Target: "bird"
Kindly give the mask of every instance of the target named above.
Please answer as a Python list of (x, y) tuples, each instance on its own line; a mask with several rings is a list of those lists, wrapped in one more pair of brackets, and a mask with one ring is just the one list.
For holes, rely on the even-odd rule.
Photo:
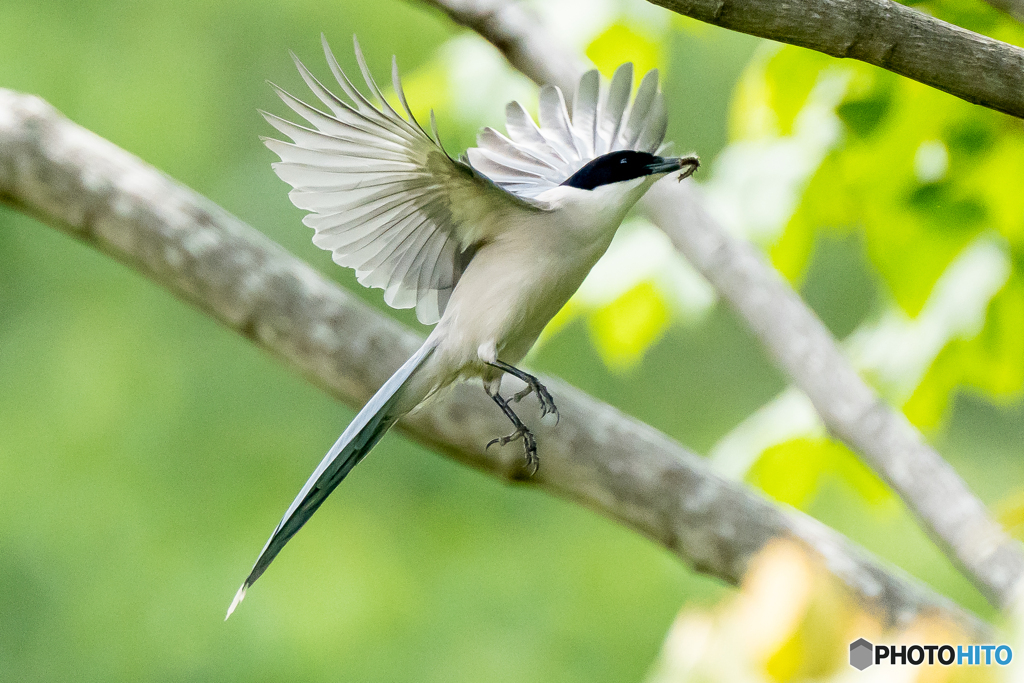
[[(485, 391), (512, 424), (513, 431), (486, 446), (522, 441), (528, 477), (540, 467), (535, 436), (511, 407), (532, 392), (538, 396), (541, 414), (559, 416), (553, 397), (536, 377), (516, 367), (534, 344), (546, 324), (571, 297), (608, 246), (627, 213), (655, 181), (678, 170), (681, 181), (699, 168), (698, 156), (664, 157), (667, 113), (656, 69), (642, 77), (632, 102), (633, 65), (620, 65), (605, 89), (596, 70), (587, 71), (579, 80), (570, 115), (561, 89), (547, 84), (539, 92), (539, 127), (519, 102), (506, 105), (506, 136), (489, 126), (480, 130), (476, 146), (454, 159), (442, 145), (434, 112), (430, 112), (430, 134), (420, 125), (405, 99), (395, 57), (392, 61), (393, 94), (404, 113), (395, 110), (372, 76), (356, 38), (354, 55), (370, 96), (366, 96), (348, 79), (322, 34), (325, 59), (346, 100), (334, 94), (292, 53), (298, 73), (323, 107), (313, 107), (270, 82), (279, 97), (306, 125), (261, 111), (268, 123), (291, 141), (262, 137), (263, 143), (281, 159), (271, 167), (291, 188), (290, 201), (307, 213), (302, 222), (314, 230), (313, 244), (331, 252), (335, 263), (354, 270), (361, 285), (382, 289), (385, 302), (395, 308), (413, 308), (420, 323), (435, 325), (425, 342), (366, 403), (316, 468), (285, 513), (229, 607), (227, 619), (285, 545), (396, 421), (454, 381), (479, 378)], [(520, 379), (526, 387), (511, 397), (501, 393), (501, 379), (506, 374)]]

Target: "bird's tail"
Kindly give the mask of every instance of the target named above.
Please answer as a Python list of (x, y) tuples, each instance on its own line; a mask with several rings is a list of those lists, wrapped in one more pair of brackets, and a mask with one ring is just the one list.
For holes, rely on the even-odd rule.
[(423, 398), (407, 396), (412, 376), (430, 356), (436, 346), (431, 338), (381, 387), (356, 416), (326, 455), (299, 493), (266, 544), (251, 571), (239, 590), (228, 610), (227, 619), (244, 597), (247, 590), (263, 573), (285, 545), (293, 537), (349, 472), (375, 445), (389, 428)]

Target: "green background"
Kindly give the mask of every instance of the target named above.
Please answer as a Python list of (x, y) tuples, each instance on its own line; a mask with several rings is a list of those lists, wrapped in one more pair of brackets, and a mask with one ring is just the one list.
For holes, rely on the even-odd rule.
[[(50, 680), (626, 681), (643, 679), (680, 607), (713, 604), (732, 590), (683, 566), (668, 552), (589, 511), (463, 468), (391, 434), (349, 478), (225, 624), (222, 614), (262, 544), (296, 491), (353, 414), (235, 334), (104, 255), (8, 208), (0, 206), (0, 681)], [(407, 73), (428, 62), (457, 30), (439, 13), (405, 2), (138, 2), (34, 0), (0, 4), (0, 87), (41, 95), (69, 117), (214, 200), (383, 310), (379, 291), (364, 291), (312, 243), (257, 137), (271, 133), (256, 109), (283, 110), (264, 80), (304, 92), (287, 52), (291, 48), (320, 74), (319, 33), (325, 31), (345, 69), (355, 68), (347, 41), (357, 33), (375, 72), (384, 75), (392, 52)], [(580, 318), (560, 330), (532, 361), (533, 368), (558, 375), (702, 452), (786, 385), (732, 312), (720, 305), (698, 319), (677, 319), (632, 369), (607, 370)], [(728, 140), (732, 90), (759, 40), (677, 21), (663, 45), (672, 139), (711, 163)], [(948, 563), (891, 496), (871, 497), (839, 475), (818, 477), (800, 506), (967, 606), (990, 615), (983, 599)], [(951, 406), (930, 436), (986, 503), (1013, 500), (1024, 477), (1020, 449), (1024, 415), (1017, 393), (994, 402), (983, 392), (953, 392)], [(814, 236), (799, 283), (807, 299), (840, 337), (880, 309), (889, 291), (859, 233)], [(471, 141), (475, 125), (445, 124), (441, 133), (456, 150)], [(788, 481), (792, 464), (766, 463)], [(388, 312), (412, 326), (415, 319), (407, 312)]]

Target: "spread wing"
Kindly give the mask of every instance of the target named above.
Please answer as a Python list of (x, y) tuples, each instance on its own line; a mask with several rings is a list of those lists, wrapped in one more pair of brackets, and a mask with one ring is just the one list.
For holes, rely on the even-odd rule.
[(573, 113), (570, 118), (562, 92), (555, 86), (543, 86), (540, 94), (538, 127), (520, 104), (512, 101), (506, 108), (507, 136), (486, 127), (477, 138), (478, 147), (469, 149), (467, 153), (471, 165), (499, 186), (522, 198), (532, 198), (561, 183), (594, 158), (617, 150), (633, 150), (657, 153), (663, 149), (662, 143), (667, 129), (667, 113), (662, 95), (658, 89), (658, 71), (653, 69), (643, 77), (631, 106), (629, 101), (633, 80), (633, 65), (628, 63), (617, 68), (608, 90), (602, 90), (597, 70), (589, 71), (581, 77), (573, 102)]
[(307, 122), (309, 127), (263, 112), (268, 122), (292, 141), (263, 140), (282, 160), (272, 165), (278, 176), (294, 188), (288, 195), (296, 206), (311, 212), (302, 221), (315, 231), (313, 243), (332, 252), (334, 262), (355, 269), (360, 284), (383, 289), (385, 301), (394, 308), (416, 308), (417, 318), (426, 325), (438, 321), (455, 286), (479, 243), (488, 237), (493, 217), (515, 211), (539, 211), (539, 205), (509, 193), (465, 163), (450, 158), (439, 142), (435, 120), (431, 113), (432, 140), (421, 128), (406, 103), (395, 62), (392, 69), (393, 85), (408, 121), (392, 108), (371, 76), (357, 42), (355, 52), (362, 75), (379, 108), (364, 97), (344, 74), (324, 38), (322, 43), (329, 66), (348, 101), (344, 101), (325, 88), (293, 54), (302, 78), (330, 113), (316, 109), (274, 86), (282, 101)]

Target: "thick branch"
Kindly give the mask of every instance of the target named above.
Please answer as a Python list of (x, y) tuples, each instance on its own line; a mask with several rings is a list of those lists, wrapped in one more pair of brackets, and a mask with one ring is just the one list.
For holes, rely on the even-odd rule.
[(775, 2), (771, 0), (648, 0), (674, 12), (736, 31), (816, 50), (835, 57), (858, 59), (936, 88), (968, 101), (1019, 117), (1024, 117), (1024, 50), (942, 21), (890, 0), (799, 0), (788, 2)]
[[(107, 253), (189, 301), (298, 369), (351, 406), (361, 405), (420, 343), (416, 335), (362, 304), (241, 221), (112, 144), (66, 120), (42, 100), (0, 89), (0, 198)], [(558, 400), (562, 420), (556, 427), (535, 426), (542, 456), (542, 468), (531, 483), (617, 520), (661, 544), (699, 570), (735, 584), (742, 576), (751, 557), (771, 539), (783, 537), (800, 541), (887, 623), (898, 625), (926, 612), (951, 620), (979, 636), (986, 629), (974, 616), (878, 561), (834, 531), (796, 511), (779, 509), (740, 486), (717, 478), (699, 458), (659, 432), (557, 380), (544, 379)], [(407, 435), (477, 469), (508, 479), (520, 468), (521, 451), (515, 448), (484, 450), (488, 440), (508, 427), (478, 386), (465, 384), (399, 425)]]
[[(935, 541), (995, 605), (1007, 606), (1015, 597), (1024, 573), (1024, 553), (1020, 544), (1008, 537), (962, 480), (900, 412), (891, 408), (861, 379), (820, 320), (779, 275), (747, 243), (730, 236), (704, 209), (699, 190), (692, 182), (676, 183), (668, 179), (653, 186), (640, 205), (675, 245), (733, 307), (779, 365), (809, 397), (829, 431), (852, 447), (903, 499)], [(494, 20), (514, 11), (495, 12), (493, 2), (485, 39), (496, 33), (504, 37), (499, 50), (514, 42), (506, 56), (517, 69), (527, 53), (534, 59), (563, 65), (568, 61), (555, 39), (543, 27), (524, 24), (529, 15), (518, 15), (515, 25), (495, 28)], [(767, 3), (758, 18), (767, 26), (784, 25), (797, 5)], [(449, 0), (423, 0), (471, 25), (466, 3)], [(722, 3), (715, 14), (716, 24), (735, 15), (739, 5)], [(514, 39), (526, 41), (542, 35), (544, 50), (515, 48)], [(531, 64), (528, 73), (540, 73), (549, 69)], [(872, 40), (870, 31), (859, 39), (865, 46)], [(941, 26), (973, 36), (968, 32), (937, 22)], [(885, 0), (864, 0), (871, 7)], [(916, 18), (936, 22), (915, 12)], [(835, 2), (837, 9), (850, 4)], [(832, 0), (807, 0), (827, 4)]]

